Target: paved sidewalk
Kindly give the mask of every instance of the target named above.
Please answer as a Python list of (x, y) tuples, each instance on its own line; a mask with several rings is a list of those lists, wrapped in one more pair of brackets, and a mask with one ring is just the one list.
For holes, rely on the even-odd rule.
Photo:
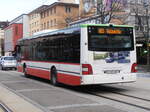
[[(0, 85), (0, 99), (2, 103), (7, 105), (8, 108), (13, 112), (44, 112), (32, 104), (22, 98), (14, 93), (8, 90)], [(5, 112), (1, 109), (0, 107), (0, 112)]]
[(4, 112), (4, 111), (0, 106), (0, 112)]
[(150, 66), (146, 65), (138, 65), (137, 67), (138, 73), (149, 73), (150, 75)]

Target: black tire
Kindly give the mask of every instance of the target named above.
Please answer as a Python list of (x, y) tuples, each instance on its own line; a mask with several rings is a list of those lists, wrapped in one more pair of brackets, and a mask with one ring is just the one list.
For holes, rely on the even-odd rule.
[(1, 64), (0, 66), (0, 70), (3, 70), (3, 68)]
[(1, 70), (5, 70), (7, 69), (2, 66), (1, 67)]
[(52, 85), (57, 86), (58, 86), (57, 76), (57, 72), (56, 68), (52, 68), (51, 73), (51, 81)]

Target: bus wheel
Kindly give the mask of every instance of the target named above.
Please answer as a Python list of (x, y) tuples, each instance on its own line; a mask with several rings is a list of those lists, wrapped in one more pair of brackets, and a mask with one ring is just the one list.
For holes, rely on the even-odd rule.
[(52, 85), (57, 86), (58, 86), (57, 77), (57, 72), (56, 68), (52, 68), (51, 73), (51, 81)]
[(27, 78), (29, 78), (29, 74), (27, 74), (27, 68), (25, 66), (23, 69), (24, 76)]

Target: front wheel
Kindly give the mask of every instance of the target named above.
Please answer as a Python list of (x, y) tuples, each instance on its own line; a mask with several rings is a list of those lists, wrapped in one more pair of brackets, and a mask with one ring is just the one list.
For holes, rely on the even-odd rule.
[(52, 85), (57, 86), (58, 86), (57, 75), (57, 70), (54, 68), (52, 68), (51, 73), (51, 81)]
[(5, 69), (1, 64), (0, 68), (1, 70), (5, 70)]
[(3, 70), (3, 68), (1, 64), (0, 66), (0, 70)]

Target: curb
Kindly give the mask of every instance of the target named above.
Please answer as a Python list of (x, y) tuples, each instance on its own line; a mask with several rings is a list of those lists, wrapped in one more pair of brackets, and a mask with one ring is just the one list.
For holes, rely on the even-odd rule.
[(43, 112), (43, 111), (27, 101), (14, 93), (5, 88), (0, 85), (0, 102), (1, 102), (6, 105), (9, 109), (10, 111), (15, 112)]

